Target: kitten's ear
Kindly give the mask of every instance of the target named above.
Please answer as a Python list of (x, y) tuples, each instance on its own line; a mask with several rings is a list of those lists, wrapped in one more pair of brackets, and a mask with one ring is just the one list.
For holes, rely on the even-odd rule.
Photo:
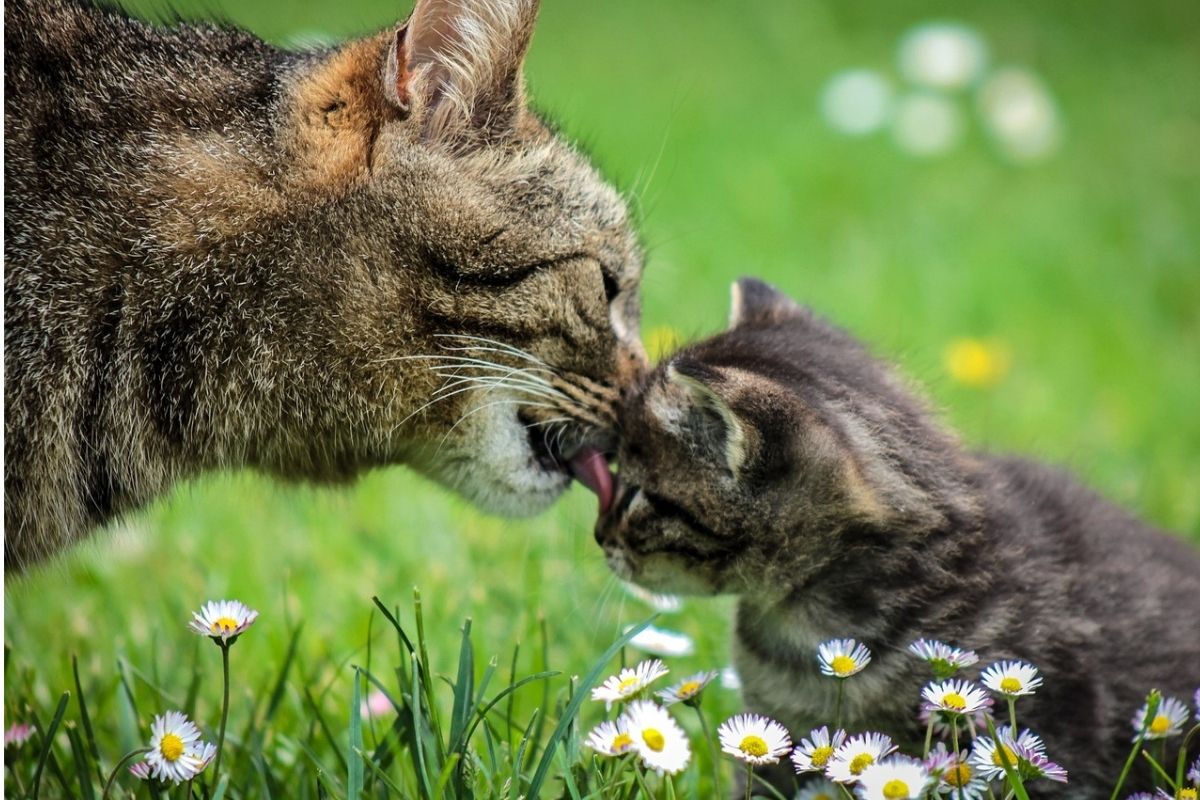
[(422, 131), (427, 138), (486, 137), (503, 133), (514, 125), (523, 103), (522, 65), (531, 37), (538, 10), (538, 0), (418, 0), (411, 16), (395, 35), (389, 47), (384, 78), (385, 93), (392, 103), (406, 113), (416, 97), (421, 106)]
[(731, 304), (729, 328), (733, 329), (748, 324), (770, 324), (793, 318), (807, 317), (810, 313), (784, 294), (768, 284), (758, 279), (746, 277), (735, 281), (731, 286)]
[(749, 454), (747, 428), (723, 398), (710, 385), (717, 377), (703, 367), (679, 359), (668, 364), (666, 375), (668, 381), (682, 392), (686, 403), (681, 414), (668, 415), (674, 418), (663, 420), (666, 425), (685, 435), (699, 438), (701, 446), (707, 450), (714, 450), (723, 454), (725, 466), (736, 476), (747, 461)]

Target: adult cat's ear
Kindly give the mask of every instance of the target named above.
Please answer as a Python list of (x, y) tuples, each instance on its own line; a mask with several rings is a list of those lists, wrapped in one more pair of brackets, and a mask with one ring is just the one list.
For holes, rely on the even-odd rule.
[(749, 440), (747, 428), (718, 392), (709, 385), (720, 378), (703, 366), (679, 359), (669, 363), (666, 373), (667, 381), (681, 392), (683, 404), (667, 413), (664, 422), (678, 433), (693, 438), (704, 450), (723, 453), (724, 465), (736, 476), (748, 460)]
[(729, 327), (731, 329), (750, 324), (772, 324), (789, 319), (809, 316), (809, 312), (784, 294), (765, 282), (754, 278), (744, 277), (731, 284), (731, 305)]
[(490, 137), (513, 127), (523, 103), (522, 65), (538, 12), (538, 0), (418, 0), (411, 16), (395, 35), (389, 47), (384, 78), (384, 91), (390, 101), (406, 114), (413, 104), (420, 104), (422, 132), (427, 138)]

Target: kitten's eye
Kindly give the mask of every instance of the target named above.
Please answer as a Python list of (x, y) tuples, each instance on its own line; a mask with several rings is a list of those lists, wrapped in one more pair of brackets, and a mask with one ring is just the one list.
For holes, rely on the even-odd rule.
[(614, 277), (602, 271), (602, 275), (603, 279), (606, 298), (606, 302), (611, 304), (613, 300), (620, 291), (620, 287)]

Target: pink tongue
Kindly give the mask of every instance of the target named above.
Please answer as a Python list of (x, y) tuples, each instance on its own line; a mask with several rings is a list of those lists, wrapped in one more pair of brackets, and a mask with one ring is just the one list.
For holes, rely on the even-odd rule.
[(606, 460), (601, 452), (593, 448), (584, 448), (571, 458), (569, 464), (572, 473), (577, 480), (599, 497), (599, 514), (606, 513), (612, 502), (614, 491), (614, 482)]

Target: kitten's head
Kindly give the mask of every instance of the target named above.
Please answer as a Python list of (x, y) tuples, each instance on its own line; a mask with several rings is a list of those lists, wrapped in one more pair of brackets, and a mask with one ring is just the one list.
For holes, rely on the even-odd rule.
[(704, 594), (787, 591), (851, 548), (868, 546), (880, 536), (914, 536), (941, 524), (954, 491), (953, 472), (947, 467), (956, 458), (954, 445), (930, 422), (920, 404), (854, 340), (760, 281), (743, 280), (734, 285), (731, 328), (724, 334), (684, 349), (660, 363), (622, 409), (617, 498), (611, 511), (599, 518), (595, 535), (615, 573), (657, 591)]
[(372, 394), (391, 403), (381, 420), (385, 461), (400, 458), (493, 511), (532, 514), (554, 499), (571, 481), (571, 462), (611, 446), (618, 392), (646, 367), (638, 332), (641, 252), (623, 199), (578, 151), (527, 108), (522, 67), (537, 13), (538, 0), (418, 0), (410, 18), (397, 29), (317, 57), (290, 89), (294, 180), (316, 180), (324, 192), (353, 191), (353, 217), (333, 236), (342, 252), (358, 250), (356, 268), (337, 287), (355, 351)]

